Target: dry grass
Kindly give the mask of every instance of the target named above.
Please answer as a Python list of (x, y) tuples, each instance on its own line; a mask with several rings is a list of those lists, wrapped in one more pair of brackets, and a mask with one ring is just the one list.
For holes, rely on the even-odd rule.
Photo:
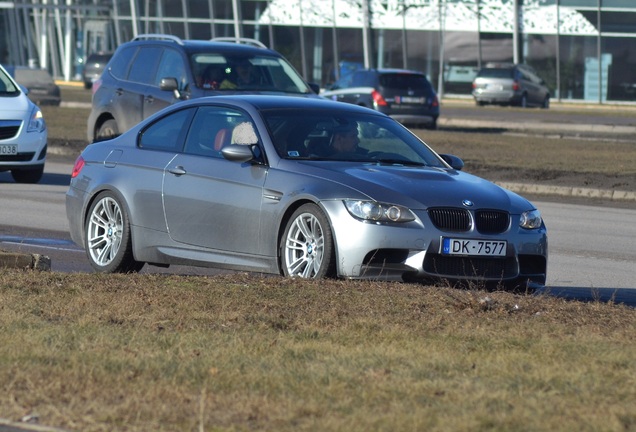
[(574, 171), (580, 173), (592, 172), (606, 174), (636, 175), (636, 146), (633, 142), (619, 141), (585, 140), (569, 138), (555, 138), (520, 135), (500, 134), (471, 134), (448, 131), (423, 131), (418, 134), (440, 153), (451, 153), (460, 155), (466, 164), (472, 166), (486, 166), (495, 168), (555, 171)]
[(0, 365), (0, 413), (14, 420), (35, 413), (47, 425), (85, 431), (224, 431), (253, 430), (288, 431), (318, 430), (343, 431), (391, 430), (614, 431), (636, 430), (636, 344), (636, 310), (618, 305), (566, 301), (561, 299), (392, 283), (293, 280), (275, 277), (251, 277), (242, 274), (214, 277), (32, 273), (0, 270)]

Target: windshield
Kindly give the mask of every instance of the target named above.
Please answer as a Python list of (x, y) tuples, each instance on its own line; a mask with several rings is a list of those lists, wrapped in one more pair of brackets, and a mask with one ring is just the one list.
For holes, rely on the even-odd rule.
[(197, 86), (203, 89), (235, 92), (240, 91), (254, 91), (277, 92), (300, 94), (313, 93), (303, 79), (287, 61), (282, 58), (270, 56), (261, 56), (245, 57), (227, 56), (216, 53), (199, 53), (191, 56), (192, 68), (195, 74)]
[(8, 75), (4, 70), (0, 68), (0, 96), (8, 96), (6, 95), (12, 96), (17, 94), (20, 92), (19, 88), (15, 85)]
[(318, 110), (265, 110), (264, 116), (279, 156), (286, 159), (321, 160), (349, 161), (420, 166), (447, 167), (434, 151), (405, 128), (390, 118), (377, 115), (353, 114), (345, 112)]
[(514, 69), (508, 68), (486, 68), (481, 70), (480, 70), (477, 76), (483, 78), (513, 78)]

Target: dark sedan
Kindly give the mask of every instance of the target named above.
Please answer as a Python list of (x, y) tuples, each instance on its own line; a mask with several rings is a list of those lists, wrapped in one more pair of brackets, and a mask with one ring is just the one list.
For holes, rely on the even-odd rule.
[(439, 155), (394, 119), (373, 110), (326, 100), (278, 96), (246, 96), (206, 97), (174, 104), (145, 120), (121, 136), (89, 145), (75, 163), (67, 196), (67, 212), (72, 239), (85, 248), (92, 267), (101, 272), (137, 272), (145, 263), (156, 265), (185, 264), (272, 273), (309, 278), (335, 277), (484, 282), (515, 286), (545, 282), (547, 265), (547, 232), (538, 210), (527, 200), (485, 180), (460, 171), (464, 163), (455, 156)]
[(46, 69), (32, 68), (24, 66), (8, 66), (4, 68), (13, 76), (17, 83), (25, 87), (28, 91), (28, 96), (36, 105), (48, 105), (59, 106), (61, 102), (61, 92), (60, 88), (55, 82), (52, 77)]

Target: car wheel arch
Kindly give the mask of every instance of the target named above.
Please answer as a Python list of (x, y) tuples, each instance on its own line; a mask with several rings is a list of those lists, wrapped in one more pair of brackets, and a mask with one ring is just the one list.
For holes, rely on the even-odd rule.
[[(83, 245), (89, 259), (91, 266), (99, 272), (112, 273), (130, 273), (139, 272), (146, 262), (136, 260), (134, 248), (134, 232), (130, 209), (127, 202), (119, 191), (109, 188), (100, 188), (100, 191), (91, 195), (83, 223)], [(98, 221), (92, 217), (98, 210), (100, 214)], [(95, 243), (89, 245), (89, 237), (93, 239), (100, 239)], [(105, 210), (106, 205), (111, 211), (114, 207), (115, 212)], [(108, 214), (102, 215), (105, 211)]]
[(100, 130), (102, 127), (106, 122), (111, 120), (118, 124), (117, 120), (116, 120), (112, 114), (108, 112), (103, 112), (105, 113), (100, 114), (96, 121), (95, 122), (93, 130), (93, 140), (97, 140)]
[[(131, 227), (133, 224), (133, 216), (129, 206), (123, 195), (120, 191), (115, 188), (109, 187), (103, 187), (94, 190), (91, 194), (90, 199), (86, 200), (86, 204), (82, 215), (83, 237), (86, 233), (85, 230), (86, 224), (88, 221), (90, 211), (94, 203), (99, 196), (104, 192), (109, 192), (113, 194), (124, 208), (128, 215), (128, 217)], [(134, 245), (134, 234), (131, 230), (131, 237)], [(84, 243), (86, 240), (84, 237)]]
[[(320, 203), (319, 201), (312, 200), (307, 198), (303, 198), (294, 202), (287, 207), (279, 222), (276, 245), (276, 251), (277, 263), (279, 271), (279, 274), (283, 275), (283, 267), (282, 269), (283, 261), (280, 252), (280, 247), (284, 239), (284, 235), (287, 224), (296, 210), (306, 204), (313, 204), (319, 207), (320, 209), (326, 216), (333, 233), (333, 226), (331, 220), (328, 215), (328, 213)], [(336, 237), (334, 235), (333, 239), (335, 256), (336, 258), (336, 269), (338, 266), (338, 246)]]

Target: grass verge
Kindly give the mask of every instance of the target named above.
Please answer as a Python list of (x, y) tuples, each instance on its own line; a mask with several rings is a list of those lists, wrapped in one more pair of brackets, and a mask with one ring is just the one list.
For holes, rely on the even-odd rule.
[(341, 281), (308, 281), (243, 275), (208, 277), (34, 273), (0, 270), (0, 322), (4, 331), (0, 335), (0, 413), (14, 419), (36, 414), (47, 425), (85, 431), (190, 431), (214, 430), (329, 431), (410, 430), (620, 431), (636, 429), (636, 344), (636, 310), (621, 305), (573, 302), (555, 298), (403, 284)]

